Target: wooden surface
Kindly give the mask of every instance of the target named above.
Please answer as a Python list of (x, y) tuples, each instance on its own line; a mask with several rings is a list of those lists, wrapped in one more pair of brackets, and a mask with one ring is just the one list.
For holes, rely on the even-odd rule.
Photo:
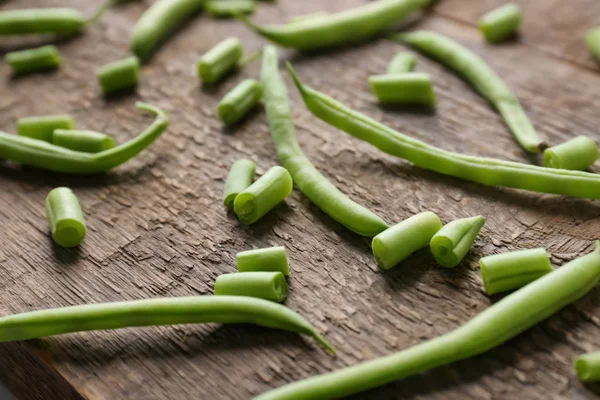
[[(81, 128), (111, 132), (120, 142), (136, 134), (150, 119), (135, 112), (133, 104), (138, 99), (157, 104), (169, 112), (172, 123), (166, 134), (137, 158), (107, 175), (71, 177), (0, 163), (0, 312), (7, 314), (57, 306), (153, 297), (211, 294), (213, 280), (222, 273), (235, 271), (234, 254), (247, 248), (283, 245), (287, 247), (292, 269), (288, 305), (319, 327), (340, 353), (333, 359), (312, 342), (297, 335), (251, 326), (198, 325), (84, 333), (40, 340), (22, 346), (2, 345), (1, 377), (21, 399), (35, 398), (33, 387), (46, 388), (46, 398), (84, 397), (90, 399), (245, 399), (286, 383), (397, 351), (454, 329), (495, 301), (484, 295), (477, 260), (484, 255), (541, 246), (548, 249), (556, 266), (590, 251), (600, 231), (600, 202), (480, 186), (415, 168), (316, 120), (303, 106), (286, 73), (300, 144), (317, 168), (349, 196), (393, 224), (423, 210), (433, 210), (445, 221), (482, 213), (488, 220), (471, 253), (459, 267), (449, 270), (437, 267), (427, 249), (419, 252), (391, 271), (380, 273), (370, 253), (369, 240), (354, 235), (322, 213), (297, 190), (279, 207), (253, 226), (244, 228), (221, 205), (221, 193), (229, 165), (241, 156), (254, 159), (261, 174), (277, 162), (264, 114), (261, 110), (233, 129), (224, 129), (216, 117), (217, 101), (243, 77), (257, 77), (259, 65), (255, 64), (216, 87), (202, 88), (192, 70), (200, 54), (231, 34), (240, 37), (250, 53), (265, 42), (235, 21), (218, 21), (201, 14), (171, 39), (144, 69), (137, 93), (109, 101), (102, 98), (93, 73), (98, 66), (126, 55), (131, 27), (150, 2), (141, 0), (113, 9), (83, 36), (59, 44), (66, 62), (58, 72), (10, 80), (8, 65), (0, 65), (0, 129), (13, 133), (16, 118), (36, 114), (71, 113)], [(483, 56), (516, 93), (542, 137), (554, 145), (581, 133), (600, 140), (600, 73), (582, 41), (586, 30), (600, 23), (600, 3), (594, 0), (520, 0), (526, 17), (521, 36), (515, 41), (495, 46), (484, 44), (476, 27), (478, 16), (504, 2), (500, 0), (443, 0), (414, 26), (447, 34)], [(600, 348), (600, 291), (596, 288), (584, 298), (506, 344), (486, 354), (358, 395), (355, 399), (576, 399), (593, 398), (600, 386), (581, 384), (575, 377), (571, 362), (578, 354)], [(524, 162), (539, 162), (520, 149), (494, 110), (466, 84), (439, 65), (419, 56), (417, 70), (432, 74), (439, 103), (435, 114), (379, 108), (368, 88), (367, 76), (384, 71), (389, 60), (402, 46), (382, 40), (309, 57), (283, 51), (307, 83), (370, 116), (408, 134), (445, 149)], [(67, 251), (52, 245), (42, 203), (50, 188), (60, 185), (72, 186), (81, 201), (89, 230), (81, 248)], [(258, 5), (257, 22), (279, 22), (299, 14), (325, 9), (333, 11), (356, 6), (365, 1), (282, 0)], [(2, 8), (67, 5), (91, 12), (99, 1), (70, 0), (22, 0), (7, 2)], [(32, 358), (58, 383), (45, 383), (18, 374), (18, 359)], [(3, 52), (23, 44), (23, 39), (0, 39)]]

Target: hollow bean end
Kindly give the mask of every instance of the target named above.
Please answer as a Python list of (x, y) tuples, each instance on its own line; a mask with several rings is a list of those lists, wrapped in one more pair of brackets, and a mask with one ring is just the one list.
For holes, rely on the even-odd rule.
[(580, 381), (587, 382), (600, 381), (600, 351), (590, 353), (584, 354), (578, 357), (575, 361), (574, 366), (578, 377)]
[(466, 255), (471, 248), (475, 238), (485, 223), (485, 218), (481, 216), (459, 219), (451, 222), (443, 226), (432, 238), (430, 244), (431, 251), (437, 263), (442, 266), (448, 268), (452, 268), (458, 265)]
[(47, 216), (50, 227), (53, 240), (60, 246), (67, 248), (78, 246), (83, 240), (86, 234), (86, 228), (81, 209), (77, 198), (69, 188), (63, 187), (59, 187), (52, 190), (48, 195), (45, 203)]

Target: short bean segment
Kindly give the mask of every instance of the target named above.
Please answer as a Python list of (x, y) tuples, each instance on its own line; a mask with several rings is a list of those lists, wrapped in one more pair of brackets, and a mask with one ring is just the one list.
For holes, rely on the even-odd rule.
[(77, 151), (92, 153), (98, 153), (115, 147), (116, 143), (112, 137), (103, 133), (86, 130), (71, 130), (57, 129), (53, 131), (52, 144)]
[(51, 115), (49, 116), (36, 116), (20, 118), (17, 122), (17, 131), (18, 135), (49, 142), (53, 142), (53, 132), (57, 129), (63, 129), (67, 130), (75, 128), (75, 121), (70, 115)]
[(416, 251), (427, 246), (430, 242), (434, 234), (441, 229), (442, 224), (438, 216), (431, 212), (424, 212), (415, 215), (393, 226), (374, 237), (372, 243), (372, 250), (379, 266), (383, 269), (389, 269), (395, 266)]
[(501, 292), (515, 290), (532, 282), (553, 270), (546, 249), (540, 248), (527, 250), (515, 251), (507, 253), (493, 255), (485, 257), (480, 260), (480, 267), (484, 285), (487, 294), (492, 295)]
[(416, 31), (403, 34), (397, 34), (390, 36), (392, 40), (407, 44), (428, 56), (453, 69), (468, 82), (499, 111), (518, 142), (527, 152), (541, 152), (547, 145), (538, 136), (533, 126), (521, 106), (517, 98), (506, 84), (489, 66), (481, 57), (446, 36), (430, 31)]
[(220, 275), (215, 281), (214, 290), (214, 295), (222, 295), (245, 296), (260, 298), (280, 303), (287, 297), (288, 285), (284, 276), (281, 272), (263, 272), (240, 272)]
[(235, 88), (225, 95), (218, 106), (218, 114), (220, 118), (225, 124), (230, 125), (238, 121), (243, 117), (254, 107), (258, 104), (262, 96), (262, 88), (261, 83), (253, 79), (246, 79), (236, 86)]
[(204, 4), (204, 10), (213, 17), (220, 18), (224, 18), (233, 17), (237, 14), (253, 14), (256, 8), (255, 0), (207, 0)]
[(391, 60), (388, 66), (387, 70), (387, 74), (401, 74), (411, 72), (415, 69), (417, 61), (415, 55), (407, 52), (400, 52)]
[(75, 9), (65, 8), (28, 8), (26, 9), (20, 9), (0, 11), (0, 35), (50, 34), (63, 35), (73, 35), (81, 32), (85, 26), (87, 21), (81, 13)]
[(236, 255), (236, 260), (238, 271), (242, 272), (265, 271), (271, 271), (280, 272), (285, 276), (289, 276), (289, 264), (285, 247), (281, 246), (275, 246), (277, 247), (264, 248), (245, 251), (241, 252)]
[(430, 107), (434, 107), (436, 103), (436, 98), (430, 76), (424, 73), (420, 73), (410, 72), (411, 73), (377, 75), (369, 77), (369, 83), (372, 91), (380, 102), (386, 104), (415, 104)]
[(60, 66), (62, 60), (57, 48), (52, 45), (49, 45), (31, 49), (9, 52), (4, 57), (4, 61), (11, 66), (14, 75), (22, 75), (35, 72), (46, 71), (56, 69)]
[(593, 165), (599, 156), (598, 147), (595, 141), (588, 137), (584, 136), (579, 136), (561, 144), (549, 148), (544, 151), (544, 166), (550, 168), (555, 168), (573, 170), (584, 170)]
[(255, 174), (256, 166), (254, 162), (250, 160), (242, 159), (235, 162), (232, 166), (226, 180), (225, 184), (223, 197), (225, 206), (230, 209), (233, 208), (234, 201), (238, 194), (248, 188), (252, 184)]
[(515, 3), (508, 3), (482, 16), (479, 22), (479, 28), (488, 42), (499, 42), (514, 34), (518, 29), (522, 21), (522, 14), (519, 5)]
[(589, 382), (600, 381), (600, 351), (596, 351), (591, 353), (585, 354), (578, 357), (575, 362), (575, 367), (577, 375), (580, 380), (585, 382)]
[(457, 266), (466, 255), (471, 248), (476, 237), (485, 222), (484, 216), (476, 216), (476, 217), (457, 219), (443, 226), (432, 238), (430, 244), (431, 251), (437, 263), (444, 267), (449, 268)]
[(60, 246), (68, 248), (78, 246), (83, 240), (86, 234), (86, 227), (81, 208), (77, 198), (70, 188), (63, 187), (54, 188), (48, 195), (45, 204), (47, 218), (49, 223), (52, 237), (55, 242)]
[(225, 40), (216, 45), (201, 57), (197, 64), (197, 72), (199, 77), (204, 83), (209, 84), (217, 83), (227, 74), (233, 71), (243, 56), (243, 48), (239, 39), (231, 37)]
[(130, 56), (130, 57), (107, 64), (99, 68), (96, 73), (98, 80), (105, 95), (109, 95), (115, 92), (133, 88), (138, 85), (139, 70), (140, 66), (139, 59), (135, 56)]
[(585, 39), (587, 46), (592, 53), (596, 59), (596, 61), (600, 62), (600, 27), (596, 27), (588, 32)]

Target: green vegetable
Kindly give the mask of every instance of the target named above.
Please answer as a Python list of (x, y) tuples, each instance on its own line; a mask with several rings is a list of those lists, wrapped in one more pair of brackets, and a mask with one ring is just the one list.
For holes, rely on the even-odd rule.
[(515, 3), (508, 3), (482, 16), (479, 22), (479, 28), (487, 41), (490, 42), (499, 42), (514, 34), (518, 29), (522, 21), (522, 14), (519, 5)]
[(50, 34), (65, 35), (73, 35), (81, 32), (86, 24), (86, 20), (80, 12), (76, 10), (68, 8), (28, 8), (26, 9), (20, 9), (0, 11), (0, 35)]
[(417, 60), (414, 54), (409, 53), (405, 52), (400, 52), (392, 59), (388, 65), (387, 74), (399, 74), (411, 72), (415, 69), (416, 64)]
[(380, 103), (391, 104), (417, 104), (430, 107), (435, 107), (436, 99), (430, 76), (424, 73), (409, 72), (401, 74), (393, 74), (377, 75), (369, 77), (369, 83), (372, 91), (378, 99)]
[(130, 57), (110, 63), (99, 68), (96, 73), (98, 80), (105, 95), (109, 95), (118, 91), (135, 87), (138, 83), (139, 69), (140, 65), (139, 60), (136, 56), (130, 56)]
[(575, 362), (575, 367), (577, 374), (578, 378), (582, 381), (587, 382), (591, 382), (600, 380), (600, 351), (597, 351), (579, 356)]
[(56, 47), (52, 45), (47, 45), (45, 46), (25, 50), (10, 52), (4, 56), (4, 61), (10, 65), (15, 75), (21, 75), (41, 71), (45, 71), (58, 68), (61, 63), (61, 57)]
[[(58, 245), (68, 248), (78, 246), (83, 240), (86, 234), (86, 227), (81, 208), (77, 198), (70, 188), (64, 187), (59, 187), (51, 190), (46, 199), (45, 205), (47, 218), (50, 226), (52, 238)], [(2, 336), (2, 329), (0, 326), (0, 336)]]
[(197, 64), (197, 72), (200, 79), (206, 84), (210, 84), (217, 83), (226, 75), (234, 70), (241, 59), (243, 55), (243, 48), (239, 39), (232, 37), (219, 43), (201, 57)]
[(53, 131), (52, 144), (77, 151), (92, 153), (98, 153), (115, 147), (115, 142), (113, 138), (103, 133), (84, 130), (71, 130), (57, 129)]
[(218, 113), (219, 117), (225, 124), (230, 125), (238, 121), (249, 112), (252, 108), (258, 104), (262, 96), (262, 87), (260, 83), (253, 79), (246, 79), (239, 84), (232, 90), (224, 96), (218, 106)]
[(598, 62), (600, 62), (600, 27), (596, 27), (588, 32), (585, 39), (587, 45), (590, 50), (595, 57)]
[(477, 217), (466, 218), (455, 220), (443, 226), (432, 238), (430, 244), (431, 251), (437, 263), (444, 267), (449, 268), (457, 266), (466, 255), (471, 248), (476, 237), (485, 222), (484, 216), (475, 216)]
[(326, 17), (330, 15), (330, 13), (325, 11), (320, 11), (312, 13), (311, 13), (295, 16), (291, 18), (288, 20), (288, 24), (298, 23), (299, 22), (305, 22), (309, 20), (314, 20), (322, 17)]
[(431, 212), (424, 212), (415, 215), (393, 226), (374, 237), (372, 241), (372, 246), (373, 254), (376, 259), (379, 266), (383, 269), (389, 269), (395, 266), (416, 251), (427, 246), (430, 242), (434, 234), (442, 228), (442, 223), (437, 215)]
[(256, 6), (255, 2), (252, 0), (207, 0), (204, 5), (204, 10), (213, 17), (222, 18), (234, 17), (237, 13), (250, 14), (254, 13)]
[(584, 136), (579, 136), (559, 145), (549, 148), (544, 151), (544, 166), (550, 168), (555, 168), (573, 170), (583, 170), (591, 166), (599, 158), (597, 143), (593, 140)]
[(52, 142), (53, 134), (54, 130), (59, 129), (73, 129), (75, 126), (75, 122), (71, 116), (67, 115), (52, 115), (50, 116), (36, 116), (20, 118), (17, 122), (17, 131), (18, 135), (40, 140), (48, 142)]
[(223, 198), (224, 196), (224, 205), (229, 209), (233, 208), (234, 201), (238, 194), (248, 188), (252, 183), (255, 173), (255, 164), (252, 160), (241, 159), (234, 163), (231, 168), (225, 183)]
[(260, 298), (276, 302), (283, 302), (287, 296), (288, 286), (284, 276), (281, 272), (236, 272), (238, 273), (224, 274), (219, 276), (215, 281), (214, 292), (215, 295), (225, 295), (246, 296)]
[(289, 265), (285, 247), (281, 246), (273, 247), (250, 250), (241, 252), (236, 255), (237, 269), (241, 272), (266, 271), (280, 272), (285, 276), (289, 276)]

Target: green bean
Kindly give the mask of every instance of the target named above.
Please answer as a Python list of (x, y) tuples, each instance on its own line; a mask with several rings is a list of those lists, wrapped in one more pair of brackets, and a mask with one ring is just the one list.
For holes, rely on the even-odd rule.
[(0, 11), (0, 35), (44, 34), (71, 35), (76, 34), (82, 31), (86, 24), (86, 20), (80, 12), (74, 9), (66, 8), (30, 8)]
[(357, 8), (315, 18), (304, 19), (290, 24), (278, 25), (257, 25), (240, 13), (235, 16), (257, 33), (274, 42), (285, 47), (290, 47), (302, 51), (314, 50), (333, 47), (356, 42), (368, 40), (381, 34), (404, 21), (412, 13), (428, 5), (431, 0), (378, 0)]
[(411, 72), (415, 69), (416, 64), (417, 60), (414, 54), (409, 53), (405, 52), (401, 52), (396, 55), (390, 62), (387, 70), (387, 74), (399, 74)]
[(436, 99), (430, 76), (424, 73), (408, 72), (410, 73), (377, 75), (369, 77), (369, 83), (372, 91), (375, 95), (380, 103), (389, 104), (417, 104), (429, 107), (435, 107)]
[(330, 15), (330, 13), (325, 11), (320, 11), (312, 13), (311, 13), (295, 16), (291, 18), (288, 20), (288, 24), (291, 24), (300, 22), (304, 22), (310, 20), (314, 20), (322, 17), (326, 17)]
[(147, 62), (160, 44), (174, 31), (195, 14), (201, 11), (205, 0), (156, 0), (144, 13), (137, 22), (133, 29), (130, 39), (130, 47), (133, 53), (143, 62)]
[(226, 75), (234, 70), (243, 55), (243, 49), (240, 40), (234, 37), (231, 37), (219, 43), (202, 56), (197, 65), (197, 72), (199, 77), (204, 83), (209, 84), (217, 83)]
[(52, 144), (73, 150), (90, 153), (97, 153), (114, 148), (116, 144), (113, 138), (106, 134), (87, 130), (72, 130), (56, 129), (53, 133)]
[(448, 67), (453, 69), (468, 82), (499, 111), (518, 142), (526, 151), (534, 153), (541, 151), (547, 146), (539, 137), (516, 97), (505, 83), (485, 62), (481, 57), (446, 36), (430, 31), (417, 31), (404, 34), (397, 34), (390, 37), (393, 41), (398, 41), (409, 45), (415, 49), (435, 59)]
[(75, 174), (89, 174), (107, 171), (124, 163), (134, 157), (157, 139), (166, 129), (168, 125), (168, 117), (163, 111), (149, 104), (138, 102), (135, 106), (140, 110), (150, 112), (156, 115), (152, 124), (136, 137), (127, 142), (108, 150), (97, 153), (87, 153), (68, 149), (28, 137), (12, 135), (0, 131), (0, 158), (11, 160), (23, 164), (54, 171)]
[(262, 299), (240, 296), (191, 296), (187, 297), (163, 298), (84, 305), (42, 310), (7, 316), (0, 318), (0, 342), (18, 341), (76, 332), (125, 328), (132, 327), (208, 323), (250, 323), (271, 328), (300, 333), (311, 336), (331, 353), (335, 354), (335, 350), (316, 330), (311, 324), (298, 314), (285, 306)]
[(278, 157), (283, 166), (289, 171), (296, 185), (315, 205), (335, 220), (354, 232), (364, 236), (373, 236), (388, 228), (387, 224), (379, 217), (364, 207), (354, 202), (342, 193), (315, 168), (304, 154), (297, 141), (293, 123), (287, 90), (278, 69), (278, 56), (277, 49), (273, 46), (266, 46), (264, 50), (261, 77), (263, 85), (263, 97), (270, 129)]
[(488, 295), (492, 295), (500, 292), (513, 290), (524, 286), (546, 274), (552, 271), (552, 267), (546, 250), (542, 248), (531, 249), (511, 252), (483, 257), (480, 261), (480, 267), (485, 290)]
[(239, 272), (221, 275), (215, 280), (214, 291), (214, 295), (223, 295), (246, 296), (260, 298), (280, 303), (284, 301), (287, 296), (288, 286), (284, 276), (281, 272)]
[(549, 148), (544, 151), (544, 166), (550, 168), (555, 168), (573, 170), (584, 170), (591, 166), (599, 158), (597, 143), (593, 140), (584, 136), (580, 136), (553, 147)]
[(575, 362), (575, 367), (577, 374), (578, 378), (582, 381), (586, 382), (599, 381), (600, 379), (600, 351), (597, 351), (579, 356)]
[(431, 251), (437, 263), (443, 267), (450, 268), (457, 266), (466, 255), (471, 248), (476, 237), (485, 222), (484, 216), (475, 216), (477, 217), (466, 218), (455, 220), (443, 226), (432, 238), (430, 244)]
[(489, 42), (499, 42), (514, 34), (518, 29), (522, 21), (522, 15), (520, 7), (515, 3), (508, 3), (482, 16), (479, 22), (479, 28), (485, 38)]
[(225, 124), (230, 125), (240, 120), (245, 115), (255, 106), (258, 104), (262, 96), (262, 87), (260, 83), (253, 79), (246, 79), (239, 84), (232, 90), (224, 96), (218, 106), (218, 114), (220, 118)]
[(236, 259), (237, 267), (239, 272), (270, 271), (280, 272), (285, 276), (289, 276), (289, 265), (285, 247), (281, 246), (273, 247), (250, 250), (241, 252), (236, 255)]
[(11, 52), (7, 53), (4, 57), (4, 61), (11, 66), (12, 70), (15, 75), (21, 75), (34, 72), (51, 70), (59, 67), (61, 63), (61, 57), (56, 47), (52, 45), (47, 45), (36, 48)]
[(247, 188), (236, 196), (234, 203), (234, 211), (240, 221), (244, 224), (251, 224), (255, 222), (280, 203), (291, 193), (293, 184), (292, 178), (286, 169), (278, 166), (270, 168), (266, 173)]
[(233, 208), (234, 201), (238, 194), (248, 188), (252, 184), (255, 173), (255, 164), (252, 160), (240, 159), (233, 164), (226, 180), (225, 184), (223, 198), (224, 196), (224, 205), (229, 209)]
[(598, 62), (600, 62), (600, 27), (596, 27), (588, 32), (585, 39), (587, 45), (590, 50), (595, 57)]
[(600, 243), (597, 242), (596, 251), (575, 260), (500, 300), (461, 326), (446, 334), (392, 354), (328, 373), (295, 382), (258, 396), (255, 400), (337, 399), (373, 388), (444, 365), (483, 353), (500, 345), (554, 314), (569, 304), (581, 298), (595, 286), (600, 276)]
[(207, 0), (204, 5), (204, 10), (213, 17), (222, 18), (234, 17), (237, 13), (250, 14), (254, 13), (256, 6), (254, 0)]
[(49, 116), (36, 116), (20, 118), (17, 122), (17, 131), (18, 135), (40, 140), (48, 142), (52, 142), (53, 132), (57, 129), (73, 129), (75, 126), (75, 122), (71, 116), (67, 115), (53, 115)]
[(308, 109), (317, 117), (337, 128), (357, 138), (367, 142), (387, 153), (407, 160), (420, 167), (443, 174), (487, 185), (511, 187), (533, 191), (596, 199), (600, 198), (600, 175), (585, 172), (547, 168), (496, 159), (477, 157), (446, 151), (411, 138), (346, 107), (333, 99), (301, 83), (290, 65), (289, 67), (297, 86)]
[(424, 212), (415, 215), (393, 226), (374, 237), (372, 241), (372, 250), (374, 255), (380, 268), (387, 270), (395, 266), (416, 251), (429, 245), (431, 239), (436, 232), (442, 227), (442, 223), (437, 215), (431, 212)]
[(139, 69), (140, 65), (139, 60), (136, 56), (131, 56), (126, 58), (107, 64), (99, 68), (96, 72), (96, 74), (102, 89), (105, 95), (108, 95), (118, 91), (135, 87), (138, 83)]
[(45, 202), (46, 215), (49, 223), (53, 240), (60, 246), (68, 248), (78, 246), (83, 240), (86, 234), (86, 227), (81, 208), (77, 198), (72, 190), (66, 187), (59, 187), (52, 190), (48, 195)]

